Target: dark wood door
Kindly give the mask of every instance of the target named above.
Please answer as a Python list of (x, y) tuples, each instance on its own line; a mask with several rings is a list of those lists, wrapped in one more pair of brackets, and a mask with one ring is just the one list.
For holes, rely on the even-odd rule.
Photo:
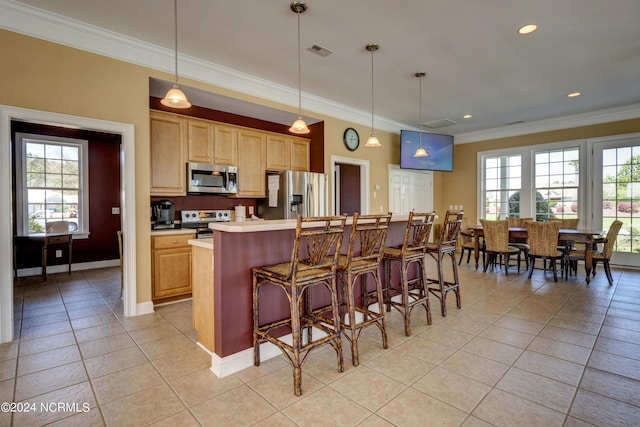
[(360, 204), (361, 196), (360, 165), (343, 164), (339, 164), (340, 177), (340, 213), (345, 213), (351, 215), (356, 212), (362, 213)]

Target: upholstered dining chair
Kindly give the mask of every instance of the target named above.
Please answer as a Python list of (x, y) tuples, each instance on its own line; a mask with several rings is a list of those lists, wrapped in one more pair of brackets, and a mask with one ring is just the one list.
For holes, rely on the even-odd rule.
[(509, 244), (509, 225), (507, 220), (492, 220), (494, 221), (480, 219), (483, 229), (486, 246), (486, 257), (483, 270), (485, 272), (487, 271), (489, 264), (495, 265), (499, 261), (498, 258), (504, 258), (504, 263), (505, 275), (508, 275), (508, 268), (511, 255), (516, 255), (518, 264), (518, 274), (520, 270), (521, 250)]
[[(530, 248), (525, 239), (512, 238), (510, 237), (509, 241), (509, 245), (518, 248), (524, 256), (525, 261), (525, 265), (527, 270), (529, 265), (528, 254)], [(526, 218), (506, 217), (509, 224), (509, 228), (525, 228), (526, 222), (532, 221), (535, 219), (531, 217)]]
[[(471, 256), (475, 250), (475, 233), (473, 228), (471, 227), (470, 222), (468, 217), (463, 217), (461, 225), (460, 234), (460, 258), (458, 264), (460, 265), (464, 256), (466, 250), (467, 254), (467, 263), (469, 263)], [(482, 238), (482, 242), (480, 242), (479, 250), (482, 252), (483, 262), (483, 266), (485, 261), (485, 249), (484, 238)]]
[(547, 268), (546, 261), (550, 261), (554, 279), (557, 283), (557, 272), (556, 261), (563, 259), (564, 255), (563, 251), (558, 250), (558, 239), (560, 227), (560, 222), (555, 221), (545, 222), (536, 222), (532, 221), (525, 224), (527, 231), (527, 241), (530, 247), (529, 254), (529, 271), (528, 278), (531, 278), (535, 267), (535, 261), (539, 258), (543, 260), (543, 266), (545, 273)]
[[(269, 342), (278, 347), (292, 366), (294, 377), (294, 394), (299, 397), (302, 393), (302, 366), (311, 350), (328, 343), (336, 352), (339, 372), (344, 370), (341, 339), (336, 272), (347, 216), (302, 217), (298, 216), (290, 262), (252, 268), (253, 286), (253, 331), (254, 365), (260, 366), (260, 345), (264, 342)], [(261, 319), (260, 292), (265, 285), (281, 289), (284, 293), (289, 304), (289, 315), (278, 319)], [(327, 324), (327, 318), (314, 315), (310, 291), (315, 287), (325, 288), (328, 292), (331, 303), (331, 325)]]
[[(610, 225), (605, 238), (597, 241), (598, 243), (603, 245), (601, 250), (594, 251), (592, 255), (592, 273), (595, 277), (596, 271), (596, 264), (601, 261), (604, 266), (606, 276), (610, 286), (613, 284), (613, 279), (609, 264), (618, 235), (623, 223), (617, 220)], [(573, 262), (584, 261), (586, 254), (584, 250), (569, 249), (565, 255), (565, 262), (564, 267), (565, 281), (568, 277), (568, 274)]]

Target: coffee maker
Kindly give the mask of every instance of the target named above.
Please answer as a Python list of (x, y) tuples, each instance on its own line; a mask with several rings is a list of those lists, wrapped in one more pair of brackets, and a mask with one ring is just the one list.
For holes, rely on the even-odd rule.
[(164, 199), (156, 202), (152, 203), (152, 229), (169, 229), (176, 228), (176, 224), (174, 223), (175, 211), (175, 204), (169, 200)]

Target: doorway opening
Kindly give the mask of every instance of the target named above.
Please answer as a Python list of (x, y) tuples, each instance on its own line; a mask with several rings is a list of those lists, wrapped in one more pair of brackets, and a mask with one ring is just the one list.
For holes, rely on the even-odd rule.
[[(333, 190), (332, 211), (334, 215), (344, 213), (352, 214), (354, 213), (347, 210), (359, 209), (358, 213), (370, 213), (369, 188), (369, 182), (370, 178), (369, 171), (370, 166), (367, 160), (356, 159), (337, 156), (331, 156), (330, 160), (331, 164), (330, 177), (333, 181)], [(343, 206), (340, 201), (343, 196), (341, 189), (344, 185), (344, 192), (358, 198), (348, 202)], [(340, 175), (345, 172), (345, 182), (341, 182)], [(356, 173), (358, 175), (359, 185), (355, 188)]]
[[(121, 198), (121, 219), (126, 247), (135, 248), (136, 241), (135, 220), (135, 147), (134, 126), (130, 124), (112, 122), (82, 117), (0, 105), (0, 200), (12, 200), (12, 177), (14, 172), (11, 160), (11, 121), (14, 120), (38, 124), (45, 124), (119, 134), (123, 140), (120, 150)], [(13, 296), (13, 240), (12, 236), (13, 222), (11, 203), (1, 203), (0, 211), (0, 342), (8, 342), (13, 340), (14, 329)], [(124, 260), (124, 287), (123, 292), (125, 316), (137, 315), (136, 268), (135, 250), (128, 250)]]

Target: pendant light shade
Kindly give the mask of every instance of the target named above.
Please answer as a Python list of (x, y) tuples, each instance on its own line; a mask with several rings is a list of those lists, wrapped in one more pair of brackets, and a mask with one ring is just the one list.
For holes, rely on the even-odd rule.
[(365, 47), (367, 51), (371, 52), (371, 97), (372, 101), (371, 116), (371, 134), (365, 144), (365, 147), (380, 147), (381, 143), (375, 135), (374, 130), (374, 76), (373, 57), (373, 53), (379, 49), (379, 45), (375, 44), (369, 44)]
[(162, 105), (174, 108), (187, 108), (191, 107), (191, 103), (187, 99), (186, 95), (180, 89), (178, 85), (178, 15), (177, 0), (174, 0), (174, 28), (175, 32), (174, 36), (175, 48), (174, 52), (175, 63), (174, 61), (175, 69), (175, 82), (172, 89), (168, 91), (164, 98), (160, 101)]
[(300, 24), (300, 14), (305, 12), (307, 8), (306, 4), (302, 2), (292, 2), (290, 5), (290, 9), (297, 14), (297, 20), (298, 36), (297, 40), (298, 44), (298, 99), (299, 102), (298, 117), (289, 129), (290, 132), (296, 134), (306, 134), (311, 133), (302, 117), (301, 108), (301, 57)]
[(414, 152), (414, 157), (425, 157), (429, 156), (428, 152), (422, 146), (422, 79), (426, 74), (423, 72), (418, 72), (414, 74), (419, 80), (419, 146), (415, 153)]

